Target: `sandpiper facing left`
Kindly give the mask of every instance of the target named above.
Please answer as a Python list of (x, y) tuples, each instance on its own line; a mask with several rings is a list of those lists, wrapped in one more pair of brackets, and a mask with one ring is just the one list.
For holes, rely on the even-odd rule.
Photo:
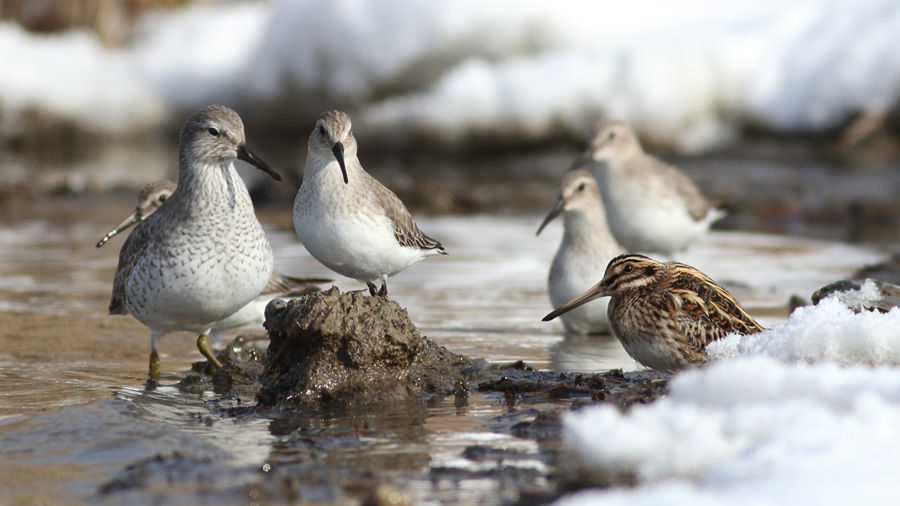
[(609, 297), (608, 314), (614, 333), (630, 356), (646, 367), (664, 371), (676, 371), (694, 364), (705, 363), (706, 345), (731, 333), (745, 335), (757, 333), (763, 329), (723, 287), (695, 268), (678, 262), (659, 262), (643, 255), (625, 254), (611, 260), (601, 281), (584, 293), (544, 317), (542, 321), (549, 321), (575, 308), (601, 297)]
[[(277, 297), (299, 297), (319, 289), (316, 285), (331, 282), (331, 279), (317, 278), (301, 278), (283, 275), (274, 270), (268, 284), (261, 294), (235, 313), (214, 324), (209, 335), (211, 343), (215, 345), (221, 342), (221, 335), (224, 331), (253, 325), (260, 326), (265, 321), (264, 310), (270, 300)], [(172, 194), (177, 186), (173, 181), (161, 180), (146, 184), (140, 191), (135, 211), (109, 232), (95, 245), (98, 249), (115, 236), (132, 226), (144, 220), (159, 208)]]
[(293, 223), (299, 239), (314, 258), (337, 273), (366, 283), (372, 296), (376, 294), (375, 282), (381, 281), (381, 288), (377, 294), (387, 296), (386, 278), (429, 256), (446, 253), (441, 243), (423, 234), (417, 226), (405, 206), (396, 195), (368, 174), (363, 168), (357, 156), (357, 144), (351, 130), (350, 116), (340, 111), (332, 110), (324, 113), (318, 118), (309, 139), (305, 173), (293, 206)]
[(120, 252), (109, 309), (111, 314), (130, 314), (151, 329), (150, 379), (159, 379), (158, 340), (171, 331), (189, 331), (198, 333), (197, 347), (214, 367), (222, 367), (209, 348), (208, 335), (212, 326), (242, 308), (261, 293), (271, 278), (273, 261), (270, 244), (256, 216), (247, 189), (232, 164), (236, 158), (249, 162), (279, 180), (280, 176), (246, 146), (243, 124), (237, 113), (224, 106), (207, 106), (191, 116), (181, 131), (178, 186), (157, 211), (141, 222), (125, 241)]
[[(564, 233), (561, 242), (552, 262), (548, 278), (548, 292), (552, 307), (558, 307), (571, 300), (592, 286), (598, 279), (602, 278), (609, 260), (623, 252), (609, 228), (599, 190), (594, 176), (585, 170), (573, 170), (566, 173), (561, 182), (560, 194), (556, 204), (539, 227), (537, 235), (558, 215), (563, 214)], [(611, 334), (610, 326), (606, 311), (607, 300), (597, 302), (594, 307), (578, 307), (561, 316), (568, 334)]]

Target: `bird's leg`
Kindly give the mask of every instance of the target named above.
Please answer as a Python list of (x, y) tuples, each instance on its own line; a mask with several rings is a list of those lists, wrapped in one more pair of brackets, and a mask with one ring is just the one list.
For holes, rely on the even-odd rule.
[(151, 351), (149, 361), (149, 372), (148, 374), (151, 381), (158, 381), (160, 378), (160, 362), (157, 347), (158, 341), (165, 334), (151, 329)]
[(370, 282), (366, 282), (367, 285), (371, 296), (375, 296), (376, 294), (376, 288), (374, 284)]
[(214, 369), (222, 368), (222, 364), (219, 361), (214, 355), (210, 349), (209, 342), (208, 333), (203, 333), (198, 336), (197, 342), (197, 346), (199, 350), (209, 361), (213, 365)]
[(383, 280), (381, 289), (378, 291), (378, 295), (383, 297), (387, 297), (387, 289), (386, 280)]
[(156, 350), (152, 350), (150, 355), (149, 362), (149, 376), (150, 380), (157, 381), (160, 379), (160, 363), (158, 354)]

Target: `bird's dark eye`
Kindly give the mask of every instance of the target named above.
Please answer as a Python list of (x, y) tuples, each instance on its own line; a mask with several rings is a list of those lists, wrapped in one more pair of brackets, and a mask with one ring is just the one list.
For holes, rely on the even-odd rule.
[(318, 130), (321, 135), (326, 135), (326, 131), (323, 125), (319, 125)]
[(623, 271), (626, 273), (629, 273), (633, 271), (634, 268), (632, 264), (627, 264), (623, 267)]
[(208, 130), (208, 131), (211, 135), (216, 137), (219, 136), (219, 130), (214, 127), (210, 127)]
[(585, 188), (585, 183), (580, 183), (578, 187), (578, 191), (583, 191)]
[(159, 196), (158, 199), (159, 202), (163, 202), (167, 199), (167, 195), (163, 194)]

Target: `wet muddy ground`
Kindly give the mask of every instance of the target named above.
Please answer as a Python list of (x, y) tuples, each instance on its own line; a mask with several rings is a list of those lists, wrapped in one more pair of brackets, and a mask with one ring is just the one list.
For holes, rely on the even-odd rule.
[[(557, 178), (577, 148), (506, 156), (490, 155), (430, 164), (416, 154), (374, 162), (373, 172), (407, 200), (425, 231), (447, 244), (451, 257), (426, 260), (393, 279), (392, 296), (431, 343), (472, 358), (478, 366), (453, 390), (402, 401), (260, 410), (255, 381), (224, 383), (191, 370), (200, 358), (191, 335), (173, 335), (161, 343), (163, 377), (158, 388), (145, 389), (149, 331), (131, 318), (105, 315), (119, 240), (98, 251), (92, 245), (132, 209), (135, 188), (150, 180), (168, 175), (169, 158), (149, 154), (137, 170), (118, 155), (74, 173), (50, 163), (25, 177), (18, 162), (5, 172), (0, 207), (0, 485), (6, 504), (287, 504), (301, 502), (407, 504), (539, 504), (580, 483), (566, 466), (560, 440), (560, 416), (587, 403), (611, 402), (624, 407), (665, 394), (665, 376), (638, 371), (614, 340), (563, 339), (560, 325), (539, 322), (549, 309), (544, 282), (560, 231), (551, 229), (535, 239), (534, 231), (555, 197)], [(682, 162), (683, 167), (732, 212), (721, 228), (682, 257), (723, 283), (765, 325), (776, 325), (788, 315), (791, 294), (808, 299), (813, 291), (897, 250), (900, 171), (891, 159), (862, 163), (847, 153), (825, 159), (816, 145), (761, 143)], [(293, 237), (289, 211), (295, 184), (261, 188), (258, 210), (272, 240), (278, 269), (286, 274), (338, 278), (311, 259)], [(235, 332), (248, 338), (229, 346), (234, 365), (252, 370), (266, 354), (268, 340), (261, 328)], [(351, 280), (336, 279), (342, 291), (363, 288)], [(729, 230), (791, 234), (778, 237)], [(808, 237), (857, 242), (819, 242)]]

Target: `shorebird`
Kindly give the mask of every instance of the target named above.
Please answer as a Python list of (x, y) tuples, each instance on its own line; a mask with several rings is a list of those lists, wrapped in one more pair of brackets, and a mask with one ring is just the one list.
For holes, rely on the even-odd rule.
[(676, 371), (694, 364), (704, 363), (706, 345), (731, 333), (746, 335), (764, 330), (727, 291), (707, 276), (693, 267), (675, 262), (662, 263), (641, 255), (625, 254), (611, 260), (601, 281), (581, 295), (544, 317), (542, 321), (548, 321), (597, 298), (609, 296), (608, 314), (614, 333), (630, 356), (645, 367), (665, 371)]
[(365, 171), (357, 157), (357, 144), (351, 130), (350, 116), (340, 111), (332, 110), (324, 113), (318, 119), (309, 139), (305, 173), (293, 206), (293, 223), (299, 239), (314, 258), (337, 273), (366, 283), (372, 296), (376, 294), (375, 282), (381, 280), (382, 286), (377, 295), (387, 296), (386, 278), (429, 256), (446, 253), (441, 243), (423, 234), (399, 198)]
[(137, 205), (134, 212), (119, 224), (108, 232), (96, 245), (97, 249), (104, 245), (111, 239), (120, 233), (143, 220), (157, 210), (162, 203), (171, 196), (177, 186), (174, 182), (166, 180), (159, 180), (145, 185), (139, 192)]
[[(264, 310), (267, 303), (272, 299), (278, 297), (299, 297), (318, 290), (317, 284), (328, 283), (333, 280), (318, 278), (301, 278), (283, 275), (274, 270), (268, 284), (261, 294), (235, 313), (214, 324), (209, 335), (211, 343), (215, 345), (221, 342), (221, 333), (228, 330), (253, 325), (260, 325), (265, 321)], [(135, 211), (109, 232), (95, 246), (100, 249), (107, 241), (145, 219), (158, 209), (172, 194), (177, 186), (173, 181), (161, 180), (146, 184), (140, 191)]]
[(590, 148), (583, 159), (575, 164), (575, 168), (585, 168), (585, 161), (601, 162), (589, 164), (599, 184), (610, 227), (618, 242), (629, 252), (656, 252), (668, 255), (685, 249), (707, 231), (712, 223), (724, 216), (724, 211), (713, 207), (690, 178), (674, 167), (644, 152), (633, 129), (618, 121), (602, 120), (595, 126)]
[[(566, 173), (561, 182), (560, 194), (556, 204), (541, 224), (537, 232), (538, 235), (556, 217), (563, 213), (564, 233), (558, 249), (553, 259), (548, 278), (548, 292), (552, 307), (558, 307), (582, 293), (602, 277), (609, 261), (623, 252), (609, 228), (599, 190), (594, 176), (583, 170), (574, 170)], [(604, 300), (592, 307), (579, 307), (563, 315), (562, 320), (569, 334), (610, 334), (610, 326), (606, 311), (608, 301)]]
[(177, 188), (156, 211), (139, 224), (121, 247), (109, 310), (111, 314), (130, 314), (151, 329), (150, 379), (159, 379), (158, 341), (172, 330), (198, 332), (197, 347), (215, 368), (222, 366), (209, 349), (208, 335), (213, 325), (238, 311), (261, 293), (271, 278), (273, 262), (270, 244), (256, 216), (247, 189), (232, 164), (236, 158), (252, 164), (279, 180), (280, 176), (246, 146), (243, 124), (237, 113), (224, 106), (207, 106), (191, 116), (182, 129), (180, 139), (179, 175)]

